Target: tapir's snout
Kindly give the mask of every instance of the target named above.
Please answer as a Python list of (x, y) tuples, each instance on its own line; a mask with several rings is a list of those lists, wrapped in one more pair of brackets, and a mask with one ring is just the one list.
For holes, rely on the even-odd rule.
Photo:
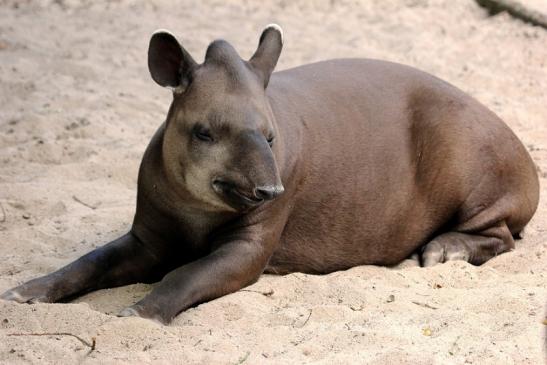
[(281, 184), (276, 186), (262, 186), (254, 188), (254, 193), (255, 197), (260, 198), (264, 200), (273, 200), (284, 192), (284, 188)]
[(232, 142), (231, 157), (230, 162), (223, 167), (223, 171), (214, 175), (211, 181), (211, 187), (222, 200), (238, 210), (256, 206), (279, 197), (285, 190), (280, 177), (279, 172), (271, 146), (267, 139), (260, 131), (251, 130), (240, 133)]
[(281, 195), (284, 191), (283, 185), (256, 186), (250, 189), (239, 185), (235, 181), (219, 178), (215, 178), (212, 182), (213, 190), (229, 203), (238, 207), (254, 207), (260, 205), (265, 202), (276, 198)]

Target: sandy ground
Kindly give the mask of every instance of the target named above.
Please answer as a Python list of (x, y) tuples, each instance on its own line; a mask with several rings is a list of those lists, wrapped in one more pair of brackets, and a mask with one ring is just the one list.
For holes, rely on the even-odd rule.
[[(405, 264), (397, 268), (359, 267), (325, 276), (304, 275), (264, 276), (253, 287), (185, 311), (168, 327), (140, 318), (118, 318), (112, 314), (135, 302), (150, 290), (150, 285), (136, 285), (92, 293), (67, 304), (21, 305), (0, 301), (0, 363), (84, 363), (277, 364), (307, 363), (434, 364), (539, 364), (545, 362), (545, 306), (547, 293), (547, 32), (502, 15), (490, 18), (471, 0), (308, 1), (298, 2), (209, 1), (198, 6), (192, 2), (90, 1), (0, 1), (0, 292), (33, 277), (48, 273), (128, 230), (134, 210), (137, 167), (149, 139), (165, 115), (171, 95), (151, 82), (146, 66), (146, 49), (150, 33), (158, 28), (170, 28), (199, 61), (210, 41), (221, 37), (231, 41), (245, 58), (253, 54), (262, 26), (278, 21), (285, 29), (285, 46), (278, 69), (335, 57), (366, 57), (386, 59), (413, 65), (445, 79), (473, 95), (504, 118), (524, 142), (538, 167), (543, 196), (537, 213), (514, 252), (503, 254), (478, 268), (459, 261), (424, 269)], [(546, 9), (541, 1), (532, 1), (538, 9)], [(12, 336), (31, 333), (56, 335)]]

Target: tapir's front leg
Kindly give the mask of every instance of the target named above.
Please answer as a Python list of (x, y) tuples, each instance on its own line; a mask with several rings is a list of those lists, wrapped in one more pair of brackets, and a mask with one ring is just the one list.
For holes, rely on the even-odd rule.
[(87, 254), (70, 264), (50, 274), (27, 282), (2, 294), (0, 299), (17, 301), (21, 303), (48, 302), (55, 302), (93, 290), (130, 284), (137, 282), (147, 281), (154, 272), (158, 270), (159, 258), (157, 252), (153, 252), (148, 248), (136, 237), (131, 232)]
[(223, 244), (207, 256), (179, 268), (167, 274), (157, 287), (147, 296), (136, 304), (121, 311), (119, 316), (138, 316), (159, 321), (165, 324), (169, 323), (177, 314), (193, 305), (216, 298), (229, 293), (234, 292), (256, 281), (263, 271), (272, 252), (272, 247), (260, 240), (244, 239), (237, 239)]

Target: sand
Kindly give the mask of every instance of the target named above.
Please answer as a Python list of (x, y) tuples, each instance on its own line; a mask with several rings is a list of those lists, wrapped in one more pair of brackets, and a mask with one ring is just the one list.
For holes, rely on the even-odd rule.
[[(66, 304), (20, 305), (0, 300), (0, 363), (74, 363), (283, 364), (306, 363), (332, 364), (353, 363), (384, 364), (538, 364), (546, 362), (545, 326), (547, 281), (547, 32), (501, 14), (491, 18), (471, 0), (303, 1), (296, 5), (291, 1), (209, 1), (199, 4), (188, 1), (67, 1), (0, 1), (0, 292), (36, 276), (46, 274), (129, 230), (134, 210), (137, 169), (147, 142), (166, 114), (171, 94), (153, 83), (146, 68), (146, 50), (150, 34), (157, 28), (170, 28), (197, 60), (202, 60), (208, 42), (221, 37), (232, 42), (244, 58), (252, 55), (263, 25), (278, 21), (285, 29), (285, 46), (277, 69), (335, 57), (371, 57), (410, 64), (445, 79), (470, 93), (501, 116), (523, 141), (537, 165), (543, 193), (537, 213), (515, 251), (498, 256), (479, 268), (460, 261), (423, 269), (407, 263), (395, 268), (365, 266), (323, 276), (296, 274), (281, 276), (265, 275), (252, 287), (185, 311), (166, 327), (141, 318), (116, 318), (115, 313), (144, 296), (152, 287), (141, 284), (91, 293)], [(540, 1), (532, 1), (539, 10), (546, 8)]]

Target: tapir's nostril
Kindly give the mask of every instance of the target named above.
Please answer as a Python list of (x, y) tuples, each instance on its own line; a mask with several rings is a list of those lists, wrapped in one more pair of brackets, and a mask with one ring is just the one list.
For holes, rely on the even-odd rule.
[(254, 189), (254, 193), (255, 197), (265, 200), (271, 200), (282, 194), (284, 191), (284, 187), (280, 185), (281, 186), (265, 186), (257, 187)]

